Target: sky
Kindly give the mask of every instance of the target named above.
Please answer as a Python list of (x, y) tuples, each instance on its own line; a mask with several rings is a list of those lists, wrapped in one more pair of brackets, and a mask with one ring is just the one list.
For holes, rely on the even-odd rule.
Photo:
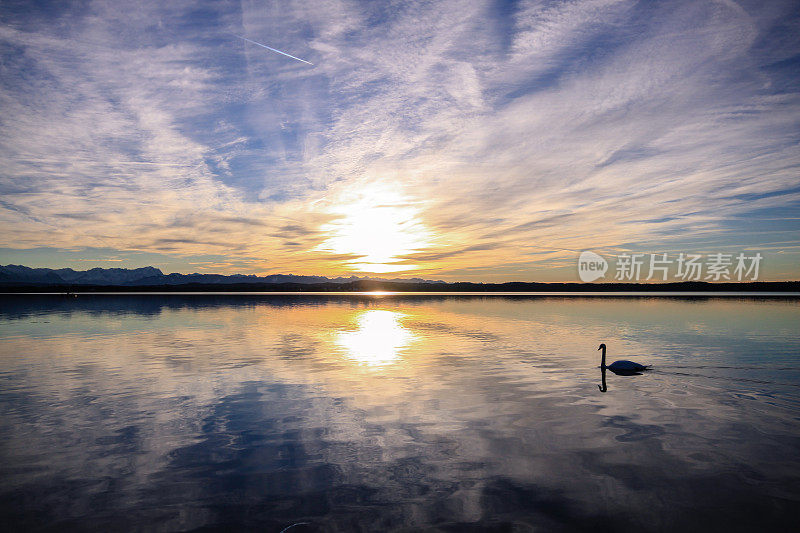
[(369, 1), (30, 1), (0, 2), (0, 264), (76, 268), (157, 266), (166, 272), (267, 273), (382, 276), (475, 281), (577, 281), (577, 256), (586, 249), (610, 258), (625, 254), (762, 254), (761, 280), (800, 280), (800, 5), (793, 1)]

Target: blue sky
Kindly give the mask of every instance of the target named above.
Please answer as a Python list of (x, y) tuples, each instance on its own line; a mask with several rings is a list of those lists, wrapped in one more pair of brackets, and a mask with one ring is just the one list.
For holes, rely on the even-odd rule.
[[(610, 255), (626, 252), (763, 253), (767, 279), (800, 279), (800, 75), (800, 10), (796, 2), (739, 2), (719, 0), (683, 2), (582, 1), (516, 2), (184, 2), (3, 2), (0, 16), (0, 263), (77, 268), (154, 265), (168, 271), (332, 274), (389, 273), (454, 280), (574, 280), (577, 253), (587, 249)], [(245, 37), (314, 63), (310, 66), (237, 38)]]

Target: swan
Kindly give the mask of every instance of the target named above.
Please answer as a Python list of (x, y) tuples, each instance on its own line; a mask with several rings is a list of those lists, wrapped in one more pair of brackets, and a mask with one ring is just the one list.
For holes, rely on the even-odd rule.
[(601, 365), (601, 369), (607, 368), (614, 372), (634, 372), (643, 371), (649, 368), (645, 365), (641, 365), (641, 364), (626, 360), (619, 360), (614, 362), (610, 365), (606, 366), (605, 362), (606, 354), (606, 346), (604, 343), (599, 346), (598, 350), (602, 350)]

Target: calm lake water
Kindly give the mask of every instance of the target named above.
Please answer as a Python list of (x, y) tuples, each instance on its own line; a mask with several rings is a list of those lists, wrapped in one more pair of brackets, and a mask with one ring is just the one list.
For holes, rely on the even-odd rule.
[[(800, 302), (789, 298), (516, 297), (505, 296), (81, 295), (76, 298), (52, 296), (0, 297), (0, 522), (6, 530), (182, 531), (186, 530), (323, 531), (790, 531), (800, 521)], [(606, 392), (600, 392), (599, 343), (607, 343), (609, 360), (630, 359), (652, 365), (654, 370), (638, 376), (606, 375)]]

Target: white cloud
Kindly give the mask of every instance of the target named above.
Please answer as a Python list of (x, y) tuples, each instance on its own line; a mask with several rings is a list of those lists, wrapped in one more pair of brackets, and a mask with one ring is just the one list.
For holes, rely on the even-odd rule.
[[(491, 2), (410, 2), (399, 5), (332, 1), (267, 5), (251, 3), (186, 24), (191, 4), (147, 4), (131, 13), (114, 3), (97, 2), (64, 33), (34, 18), (31, 27), (0, 26), (0, 40), (21, 51), (12, 58), (12, 78), (0, 90), (4, 117), (0, 126), (5, 228), (0, 246), (102, 246), (184, 253), (221, 253), (270, 262), (269, 270), (332, 267), (319, 250), (344, 208), (330, 203), (365, 183), (399, 183), (426, 231), (435, 236), (419, 254), (444, 258), (424, 264), (426, 271), (523, 265), (546, 250), (554, 265), (574, 250), (634, 245), (664, 247), (682, 235), (731, 244), (729, 221), (755, 209), (796, 205), (797, 194), (762, 197), (797, 187), (797, 91), (782, 89), (787, 75), (766, 67), (798, 51), (798, 43), (772, 28), (787, 17), (787, 7), (778, 3), (753, 11), (731, 1), (643, 5), (625, 1), (522, 2), (514, 13), (498, 13)], [(225, 38), (234, 31), (314, 62), (313, 68)], [(300, 245), (285, 246), (280, 229), (288, 224), (304, 228)], [(242, 218), (264, 222), (257, 231)]]

